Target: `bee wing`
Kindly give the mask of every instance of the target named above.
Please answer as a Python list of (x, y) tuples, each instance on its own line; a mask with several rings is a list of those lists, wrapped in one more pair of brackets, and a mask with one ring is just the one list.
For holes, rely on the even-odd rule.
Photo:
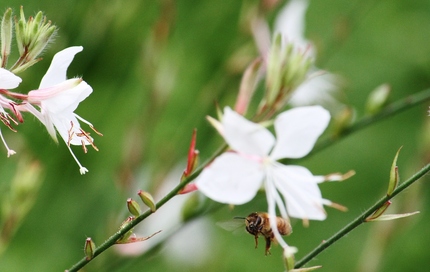
[(245, 224), (244, 220), (235, 219), (231, 219), (233, 220), (230, 220), (218, 222), (215, 224), (225, 230), (230, 231), (236, 232), (238, 230), (242, 228), (243, 230), (245, 226)]

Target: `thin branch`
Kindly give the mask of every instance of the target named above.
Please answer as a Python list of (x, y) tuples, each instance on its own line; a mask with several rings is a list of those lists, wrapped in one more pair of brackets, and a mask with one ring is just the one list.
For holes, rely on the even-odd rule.
[[(94, 250), (94, 254), (92, 259), (88, 260), (84, 257), (78, 262), (66, 271), (72, 272), (77, 271), (103, 252), (112, 246), (125, 234), (150, 215), (153, 213), (149, 210), (137, 217), (128, 224), (119, 230), (111, 236), (102, 244)], [(209, 164), (212, 160), (221, 154), (226, 149), (226, 145), (224, 145), (217, 150), (209, 160), (196, 169), (196, 171), (187, 178), (181, 182), (171, 191), (163, 198), (158, 202), (156, 204), (157, 209), (164, 205), (171, 199), (178, 194), (178, 192), (199, 175), (205, 166)]]
[(295, 264), (295, 268), (299, 268), (303, 266), (331, 245), (346, 235), (354, 229), (364, 223), (366, 219), (382, 206), (382, 205), (407, 188), (430, 171), (430, 164), (428, 164), (420, 170), (394, 190), (390, 196), (386, 196), (381, 199), (355, 219), (331, 237), (323, 242), (312, 251)]
[(374, 115), (364, 117), (349, 127), (345, 129), (339, 134), (335, 137), (332, 137), (320, 142), (316, 145), (308, 156), (318, 152), (322, 150), (341, 139), (343, 139), (347, 136), (355, 132), (365, 128), (389, 117), (404, 111), (417, 105), (425, 101), (430, 99), (430, 89), (427, 89), (412, 95), (410, 95), (387, 106), (378, 113)]

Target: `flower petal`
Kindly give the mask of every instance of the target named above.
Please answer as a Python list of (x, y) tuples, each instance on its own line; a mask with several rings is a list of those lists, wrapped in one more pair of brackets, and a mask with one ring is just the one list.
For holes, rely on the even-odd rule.
[(252, 122), (246, 119), (232, 110), (228, 106), (224, 110), (224, 115), (222, 121), (224, 129), (224, 137), (226, 141), (232, 149), (240, 153), (243, 153), (249, 155), (256, 155), (262, 157), (267, 156), (275, 141), (274, 136), (267, 129), (260, 125)]
[[(265, 187), (268, 205), (269, 221), (272, 231), (273, 229), (273, 234), (277, 242), (284, 248), (288, 246), (284, 240), (281, 236), (277, 227), (276, 212), (276, 198), (280, 198), (276, 189), (275, 184), (274, 184), (270, 182), (265, 182)], [(278, 205), (278, 208), (283, 209), (282, 206)], [(283, 216), (284, 218), (288, 218), (284, 215)]]
[(291, 0), (282, 8), (275, 20), (275, 32), (278, 32), (290, 42), (295, 44), (299, 48), (302, 50), (306, 50), (309, 46), (309, 42), (305, 39), (304, 35), (305, 29), (305, 17), (306, 13), (309, 3), (305, 0)]
[[(84, 81), (82, 81), (77, 85), (71, 88), (62, 88), (62, 85), (69, 85), (68, 82), (76, 80), (77, 79), (70, 79), (48, 89), (53, 89), (58, 88), (62, 90), (49, 98), (41, 100), (41, 108), (53, 114), (72, 113), (75, 111), (79, 104), (92, 93), (93, 88)], [(29, 92), (29, 97), (35, 96), (37, 92), (42, 92), (46, 90), (37, 90)]]
[(340, 110), (345, 106), (338, 99), (341, 94), (341, 80), (339, 76), (326, 72), (327, 71), (313, 69), (313, 70), (307, 80), (304, 81), (294, 92), (290, 98), (289, 103), (295, 107), (313, 105), (317, 104), (322, 106), (328, 109), (336, 110)]
[(78, 107), (79, 103), (89, 96), (92, 91), (92, 87), (80, 79), (70, 79), (54, 86), (39, 90), (34, 90), (28, 93), (28, 102), (33, 103), (40, 104), (41, 112), (39, 115), (38, 111), (28, 104), (27, 110), (34, 114), (47, 128), (49, 133), (54, 140), (56, 140), (56, 133), (54, 129), (54, 126), (65, 142), (73, 145), (90, 144), (91, 137), (79, 136), (83, 134), (81, 133), (79, 121), (76, 119), (80, 117), (74, 114), (74, 110)]
[(75, 55), (83, 50), (83, 46), (73, 46), (75, 47), (70, 47), (63, 50), (59, 52), (54, 56), (50, 66), (48, 70), (42, 79), (40, 84), (39, 89), (50, 87), (58, 84), (66, 80), (66, 74), (67, 70), (73, 59)]
[(264, 173), (259, 163), (245, 158), (235, 153), (227, 152), (217, 158), (207, 167), (203, 171), (196, 180), (197, 188), (208, 197), (218, 202), (239, 205), (250, 201), (255, 196), (263, 181)]
[(319, 188), (314, 177), (308, 169), (300, 166), (286, 166), (276, 162), (271, 169), (274, 180), (266, 182), (274, 182), (277, 189), (283, 196), (286, 203), (288, 214), (292, 217), (304, 219), (319, 220), (324, 220), (326, 216), (323, 206), (325, 200), (323, 199)]
[(294, 108), (280, 114), (276, 119), (274, 124), (277, 137), (277, 142), (271, 154), (271, 158), (275, 160), (283, 158), (300, 158), (308, 154), (312, 149), (319, 136), (323, 133), (330, 121), (330, 116), (329, 112), (320, 106), (310, 106), (306, 107)]
[(22, 79), (11, 72), (3, 68), (0, 68), (0, 88), (5, 89), (13, 89), (17, 87), (22, 81)]
[[(80, 124), (73, 113), (66, 113), (68, 114), (55, 115), (51, 115), (47, 120), (53, 124), (60, 135), (67, 144), (76, 145), (82, 145), (83, 142), (86, 146), (87, 145), (91, 144), (89, 140), (84, 136), (79, 136), (83, 134), (80, 130)], [(92, 141), (92, 137), (88, 138)]]

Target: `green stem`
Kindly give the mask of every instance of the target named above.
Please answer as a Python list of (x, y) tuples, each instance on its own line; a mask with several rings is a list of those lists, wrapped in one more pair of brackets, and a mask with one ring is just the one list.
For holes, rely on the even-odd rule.
[[(67, 271), (71, 272), (76, 271), (83, 267), (97, 256), (112, 246), (125, 234), (150, 215), (153, 213), (149, 210), (137, 217), (127, 225), (108, 238), (106, 241), (94, 250), (94, 254), (92, 259), (88, 260), (85, 257), (78, 262), (69, 269)], [(208, 160), (193, 172), (194, 173), (181, 182), (164, 197), (156, 203), (157, 210), (180, 192), (182, 188), (196, 178), (207, 165), (215, 158), (225, 151), (227, 146), (225, 144), (215, 152), (209, 160)]]
[(340, 134), (336, 135), (336, 137), (332, 137), (320, 142), (314, 147), (312, 151), (308, 156), (318, 152), (324, 149), (332, 144), (342, 138), (342, 139), (351, 134), (377, 122), (408, 109), (420, 103), (430, 99), (430, 89), (427, 89), (420, 92), (406, 97), (391, 104), (387, 106), (378, 113), (374, 115), (365, 117), (351, 126), (343, 130)]
[[(398, 101), (388, 106), (378, 114), (364, 118), (350, 127), (344, 130), (337, 137), (328, 139), (316, 145), (312, 152), (309, 155), (313, 154), (329, 146), (340, 139), (354, 132), (364, 128), (378, 121), (414, 106), (430, 98), (430, 88), (421, 92)], [(148, 211), (135, 218), (125, 227), (118, 231), (106, 240), (105, 242), (95, 249), (93, 258), (90, 261), (84, 258), (71, 267), (68, 271), (77, 271), (103, 252), (115, 244), (117, 240), (134, 227), (149, 216), (152, 212)], [(170, 192), (156, 204), (157, 208), (161, 207), (177, 194), (182, 188), (196, 178), (201, 172), (206, 165), (223, 152), (224, 152), (227, 147), (225, 143), (207, 162), (203, 164), (191, 175), (186, 179), (180, 183)], [(317, 254), (329, 246), (330, 245), (327, 241), (319, 247), (323, 247)], [(349, 231), (355, 228), (357, 226), (349, 227), (352, 223), (346, 227)], [(302, 265), (308, 261), (302, 263), (302, 261), (298, 262), (297, 265)], [(398, 193), (394, 191), (391, 197)], [(381, 200), (383, 205), (385, 201)]]
[(338, 240), (346, 235), (354, 229), (367, 221), (364, 220), (370, 216), (384, 204), (398, 194), (407, 188), (430, 171), (430, 164), (428, 164), (416, 173), (411, 177), (396, 188), (390, 196), (386, 196), (381, 199), (355, 219), (331, 237), (318, 246), (312, 251), (295, 264), (295, 268), (299, 268), (303, 266), (327, 248)]

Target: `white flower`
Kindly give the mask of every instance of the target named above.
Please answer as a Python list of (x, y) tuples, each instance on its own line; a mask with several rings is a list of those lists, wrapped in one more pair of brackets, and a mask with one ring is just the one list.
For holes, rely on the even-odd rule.
[[(10, 124), (10, 120), (15, 121), (10, 118), (8, 113), (4, 110), (6, 108), (13, 111), (18, 118), (22, 120), (22, 118), (19, 112), (14, 106), (15, 104), (13, 101), (6, 98), (0, 95), (0, 118), (3, 123), (11, 129), (13, 130)], [(0, 68), (0, 89), (14, 89), (21, 83), (22, 79), (11, 72), (3, 68)], [(0, 130), (0, 137), (7, 150), (8, 157), (16, 153), (15, 151), (9, 148)]]
[[(91, 145), (97, 150), (93, 142), (93, 138), (80, 127), (79, 120), (89, 125), (95, 131), (91, 123), (90, 123), (74, 113), (80, 102), (81, 102), (91, 94), (92, 90), (91, 86), (80, 78), (67, 79), (66, 75), (67, 69), (76, 54), (82, 51), (84, 47), (78, 46), (66, 48), (55, 55), (47, 72), (42, 79), (38, 90), (33, 90), (28, 93), (27, 104), (24, 105), (26, 110), (34, 114), (46, 127), (49, 133), (55, 141), (57, 141), (56, 130), (66, 143), (73, 157), (79, 166), (81, 175), (89, 171), (80, 164), (69, 145), (82, 145), (86, 153), (86, 145)], [(41, 111), (36, 110), (31, 104), (39, 106)]]
[[(264, 186), (266, 192), (270, 217), (274, 219), (276, 215), (276, 205), (284, 218), (293, 217), (304, 219), (324, 220), (326, 215), (322, 204), (330, 205), (331, 201), (323, 199), (317, 184), (327, 179), (321, 176), (313, 176), (309, 170), (302, 166), (284, 165), (276, 161), (282, 158), (301, 158), (310, 152), (318, 138), (326, 128), (330, 120), (330, 112), (319, 106), (310, 106), (291, 109), (278, 115), (274, 122), (277, 139), (273, 136), (271, 132), (259, 124), (249, 121), (229, 108), (225, 108), (221, 124), (222, 134), (228, 144), (233, 151), (224, 153), (218, 157), (207, 167), (203, 171), (196, 180), (196, 185), (201, 192), (210, 198), (218, 202), (232, 204), (243, 204), (251, 200), (256, 194), (260, 187)], [(284, 242), (276, 230), (275, 237), (284, 247)], [(275, 220), (271, 220), (272, 229), (277, 230)]]

